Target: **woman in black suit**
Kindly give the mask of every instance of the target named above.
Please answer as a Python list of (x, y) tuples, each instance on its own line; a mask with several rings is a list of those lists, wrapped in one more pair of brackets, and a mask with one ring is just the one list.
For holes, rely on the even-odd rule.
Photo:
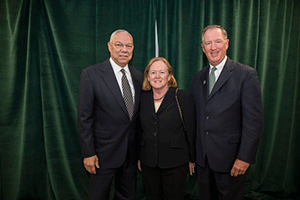
[(140, 120), (141, 124), (140, 135), (140, 155), (138, 163), (138, 167), (142, 174), (145, 191), (148, 200), (163, 200), (170, 199), (179, 200), (184, 199), (186, 180), (188, 169), (191, 176), (194, 172), (195, 160), (195, 115), (193, 99), (191, 94), (187, 91), (183, 90), (179, 90), (177, 94), (180, 106), (182, 111), (182, 115), (186, 129), (185, 131), (178, 106), (175, 97), (177, 83), (173, 75), (173, 71), (169, 63), (165, 58), (159, 57), (150, 60), (144, 72), (143, 92), (141, 93), (140, 108)]

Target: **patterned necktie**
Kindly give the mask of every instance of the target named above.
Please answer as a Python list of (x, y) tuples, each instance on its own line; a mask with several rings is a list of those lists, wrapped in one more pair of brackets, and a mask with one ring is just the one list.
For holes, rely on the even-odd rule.
[(214, 73), (217, 68), (215, 67), (214, 66), (211, 70), (211, 72), (209, 76), (209, 94), (210, 94), (215, 84), (215, 73)]
[(121, 69), (122, 74), (123, 72), (122, 80), (121, 78), (122, 82), (123, 96), (126, 107), (129, 115), (130, 119), (132, 118), (134, 109), (132, 93), (130, 87), (128, 80), (126, 76), (125, 71), (124, 69)]

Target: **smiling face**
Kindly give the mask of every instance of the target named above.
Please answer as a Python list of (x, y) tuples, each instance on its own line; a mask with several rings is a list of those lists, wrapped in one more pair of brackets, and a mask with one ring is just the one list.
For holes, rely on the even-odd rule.
[(148, 74), (147, 79), (152, 87), (154, 89), (158, 89), (162, 90), (168, 88), (168, 83), (171, 78), (171, 76), (168, 70), (168, 68), (166, 64), (162, 61), (160, 60), (154, 62), (149, 69), (149, 73)]
[(129, 34), (125, 32), (118, 32), (120, 33), (116, 33), (110, 42), (108, 42), (108, 47), (112, 60), (118, 65), (122, 67), (125, 67), (131, 59), (132, 58), (133, 48), (133, 40), (130, 34)]
[(214, 29), (208, 29), (205, 33), (203, 37), (202, 45), (203, 51), (206, 55), (207, 58), (209, 62), (212, 66), (215, 66), (222, 62), (223, 59), (225, 58), (226, 54), (229, 44), (229, 40), (224, 38), (224, 36), (222, 33), (221, 29), (217, 28), (212, 28)]

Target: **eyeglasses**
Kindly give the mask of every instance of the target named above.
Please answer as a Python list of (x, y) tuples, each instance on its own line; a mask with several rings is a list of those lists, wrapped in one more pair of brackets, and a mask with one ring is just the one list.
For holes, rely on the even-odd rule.
[(168, 71), (164, 71), (160, 70), (162, 71), (149, 71), (149, 75), (152, 76), (156, 76), (158, 73), (160, 76), (164, 76), (164, 75), (168, 74)]
[(129, 50), (133, 49), (133, 44), (127, 44), (125, 45), (121, 43), (112, 43), (116, 48), (117, 49), (122, 49), (124, 46)]

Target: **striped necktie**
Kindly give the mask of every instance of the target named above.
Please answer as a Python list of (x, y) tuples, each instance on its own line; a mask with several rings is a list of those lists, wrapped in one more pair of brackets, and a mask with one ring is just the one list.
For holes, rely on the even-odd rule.
[(209, 94), (210, 94), (215, 84), (215, 73), (214, 73), (217, 68), (215, 67), (214, 66), (211, 70), (211, 72), (209, 76)]
[(130, 87), (127, 77), (125, 73), (125, 70), (123, 69), (121, 69), (122, 74), (123, 72), (122, 80), (121, 78), (122, 82), (123, 96), (126, 107), (129, 115), (130, 119), (132, 119), (134, 109), (132, 93)]

